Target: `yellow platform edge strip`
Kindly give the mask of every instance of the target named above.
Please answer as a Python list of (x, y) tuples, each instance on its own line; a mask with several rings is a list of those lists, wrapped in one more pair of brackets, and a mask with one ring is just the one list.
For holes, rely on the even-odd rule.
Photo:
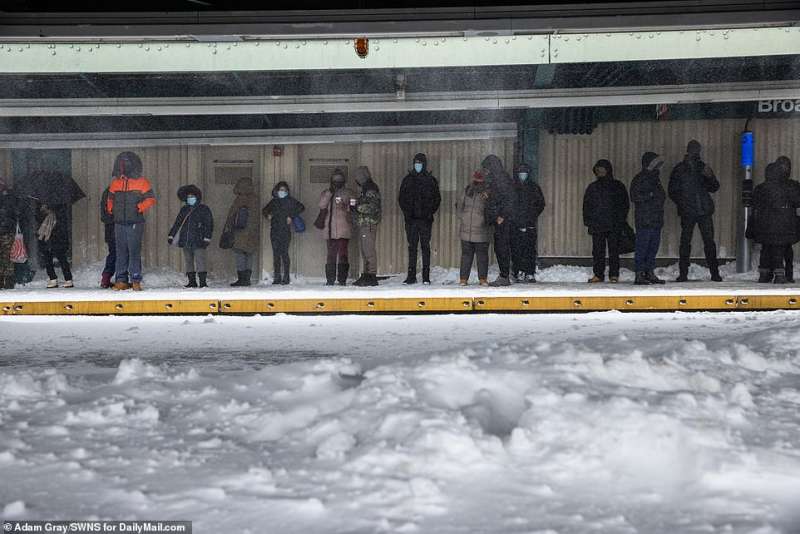
[(530, 296), (379, 298), (261, 299), (231, 300), (197, 299), (147, 300), (0, 302), (0, 314), (21, 316), (30, 315), (173, 315), (306, 313), (310, 314), (347, 313), (439, 313), (541, 312), (633, 311), (695, 311), (800, 309), (800, 293), (777, 295), (710, 295), (694, 294), (682, 296), (637, 295), (607, 296), (578, 295), (572, 296)]

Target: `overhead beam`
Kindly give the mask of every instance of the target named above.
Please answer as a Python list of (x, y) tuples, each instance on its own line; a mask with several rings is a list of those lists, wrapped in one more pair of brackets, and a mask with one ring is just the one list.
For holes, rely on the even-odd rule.
[(357, 57), (353, 38), (308, 39), (257, 39), (207, 42), (187, 41), (105, 41), (58, 43), (34, 40), (0, 43), (0, 74), (122, 73), (250, 71), (420, 68), (634, 61), (725, 57), (739, 57), (800, 54), (800, 26), (787, 25), (779, 27), (727, 28), (686, 31), (649, 31), (489, 36), (447, 35), (369, 39), (369, 54), (363, 58)]
[(451, 92), (407, 93), (405, 99), (398, 99), (394, 93), (308, 96), (268, 96), (129, 98), (112, 99), (96, 98), (60, 99), (0, 99), (0, 117), (119, 116), (249, 115), (384, 112), (487, 110), (575, 107), (584, 107), (750, 101), (800, 98), (800, 80), (785, 81), (709, 84), (546, 89), (519, 91)]
[(515, 138), (517, 134), (517, 123), (487, 123), (481, 124), (417, 125), (411, 126), (377, 126), (346, 128), (312, 128), (249, 130), (141, 131), (129, 132), (82, 132), (47, 134), (0, 134), (0, 149), (34, 148), (39, 149), (61, 148), (66, 149), (214, 145), (254, 145), (393, 142), (476, 140), (503, 138)]
[(750, 0), (665, 0), (661, 2), (556, 3), (541, 5), (502, 5), (392, 9), (377, 9), (266, 11), (121, 12), (33, 13), (0, 12), (0, 39), (46, 39), (123, 38), (170, 38), (176, 36), (205, 38), (219, 36), (250, 36), (292, 38), (324, 38), (363, 35), (374, 37), (441, 34), (450, 32), (506, 36), (512, 32), (569, 32), (686, 29), (790, 24), (800, 19), (798, 4), (793, 0), (761, 0), (755, 3)]

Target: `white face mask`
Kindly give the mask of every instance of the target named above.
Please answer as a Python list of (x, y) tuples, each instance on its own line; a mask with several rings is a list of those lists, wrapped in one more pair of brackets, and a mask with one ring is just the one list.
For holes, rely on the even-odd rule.
[(521, 181), (523, 181), (527, 180), (528, 176), (528, 173), (522, 172), (521, 172), (517, 174), (519, 175), (518, 176)]
[(288, 197), (288, 191), (283, 190), (279, 190), (277, 193), (277, 196), (282, 199)]
[(414, 163), (414, 168), (415, 172), (420, 173), (422, 172), (423, 168), (423, 164), (421, 163)]

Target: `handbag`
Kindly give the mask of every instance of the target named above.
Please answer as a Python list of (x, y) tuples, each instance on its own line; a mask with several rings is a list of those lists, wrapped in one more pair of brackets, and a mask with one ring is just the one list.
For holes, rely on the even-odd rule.
[(235, 236), (233, 232), (227, 228), (222, 232), (220, 237), (219, 246), (220, 249), (232, 249), (235, 242)]
[(19, 264), (25, 263), (28, 259), (28, 253), (24, 241), (24, 237), (21, 231), (19, 224), (17, 224), (15, 237), (10, 254), (10, 259), (12, 263)]
[(328, 208), (322, 208), (314, 222), (314, 226), (320, 230), (324, 230), (325, 226), (325, 221), (328, 215)]
[(620, 228), (618, 238), (618, 249), (620, 254), (628, 254), (635, 251), (635, 233), (632, 227), (625, 221)]
[(297, 216), (292, 217), (292, 227), (296, 233), (301, 233), (305, 232), (306, 227), (304, 219), (299, 215), (295, 215)]

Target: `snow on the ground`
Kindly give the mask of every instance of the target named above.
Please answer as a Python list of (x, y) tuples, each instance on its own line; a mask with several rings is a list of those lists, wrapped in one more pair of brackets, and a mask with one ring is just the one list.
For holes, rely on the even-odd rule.
[[(725, 281), (721, 283), (710, 282), (708, 269), (696, 264), (690, 265), (690, 283), (673, 283), (678, 274), (677, 264), (656, 269), (656, 274), (669, 283), (656, 286), (633, 286), (634, 272), (622, 269), (619, 283), (586, 284), (592, 274), (591, 267), (556, 265), (538, 271), (536, 284), (515, 284), (510, 287), (500, 288), (478, 287), (474, 270), (469, 285), (465, 288), (458, 285), (459, 274), (457, 269), (434, 268), (431, 273), (432, 285), (402, 285), (405, 275), (395, 274), (380, 283), (379, 287), (354, 287), (351, 279), (348, 286), (325, 287), (323, 278), (293, 276), (290, 286), (272, 286), (269, 275), (248, 288), (230, 288), (227, 280), (216, 277), (209, 279), (211, 287), (202, 289), (184, 289), (185, 275), (168, 269), (145, 271), (144, 292), (119, 292), (99, 289), (99, 274), (102, 270), (102, 264), (80, 267), (75, 272), (75, 288), (45, 289), (46, 281), (38, 277), (31, 283), (0, 294), (0, 301), (83, 300), (149, 299), (154, 300), (188, 298), (208, 299), (318, 298), (329, 295), (338, 298), (358, 298), (367, 295), (386, 298), (475, 295), (488, 296), (509, 296), (521, 294), (539, 296), (562, 296), (589, 292), (594, 295), (635, 294), (683, 295), (699, 292), (706, 294), (774, 294), (800, 291), (800, 275), (796, 284), (756, 284), (757, 272), (735, 273), (735, 263), (729, 263), (720, 268)], [(490, 281), (498, 275), (495, 265), (490, 270)], [(800, 273), (800, 264), (795, 264), (795, 272)]]
[(545, 532), (574, 533), (798, 532), (800, 519), (800, 311), (717, 313), (548, 315), (273, 317), (0, 317), (0, 512), (4, 518), (55, 519), (177, 519), (194, 521), (195, 532), (310, 533), (347, 532), (498, 533)]

